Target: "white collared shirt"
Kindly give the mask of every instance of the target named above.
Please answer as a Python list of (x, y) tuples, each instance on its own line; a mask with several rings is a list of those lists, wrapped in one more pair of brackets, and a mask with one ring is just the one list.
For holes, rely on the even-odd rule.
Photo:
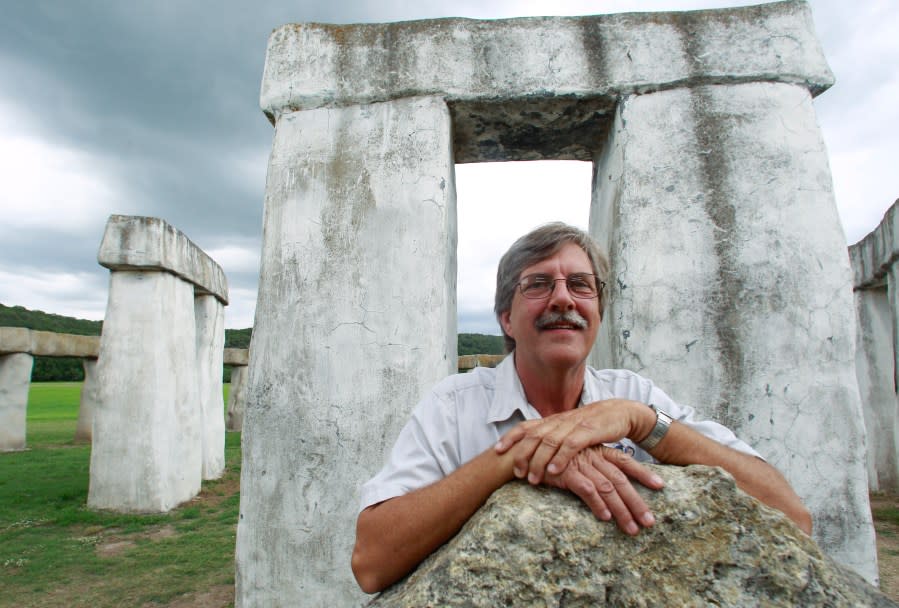
[[(491, 447), (507, 432), (524, 419), (539, 419), (541, 414), (527, 401), (511, 355), (507, 356), (495, 369), (478, 367), (469, 373), (452, 375), (441, 381), (418, 403), (399, 436), (384, 467), (362, 487), (360, 509), (432, 484)], [(715, 422), (696, 420), (693, 408), (677, 404), (649, 380), (627, 370), (597, 370), (587, 367), (581, 405), (612, 398), (628, 399), (654, 405), (675, 419), (708, 437), (736, 450), (755, 456), (760, 456), (749, 445), (739, 439), (727, 428)], [(654, 462), (653, 457), (625, 438), (612, 446), (623, 449), (640, 461)]]

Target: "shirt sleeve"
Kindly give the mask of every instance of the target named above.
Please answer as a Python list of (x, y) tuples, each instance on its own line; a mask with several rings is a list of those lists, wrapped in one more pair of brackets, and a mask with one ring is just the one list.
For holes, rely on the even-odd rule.
[(400, 496), (434, 483), (443, 478), (461, 465), (457, 445), (451, 439), (456, 432), (456, 413), (453, 403), (433, 391), (417, 405), (408, 421), (401, 431), (383, 468), (371, 479), (362, 486), (360, 510), (393, 497)]

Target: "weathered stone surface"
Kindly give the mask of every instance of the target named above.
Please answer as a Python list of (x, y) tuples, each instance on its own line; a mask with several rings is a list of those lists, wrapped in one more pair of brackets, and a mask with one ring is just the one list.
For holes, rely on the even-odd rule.
[(224, 334), (224, 306), (212, 295), (196, 295), (194, 302), (196, 329), (196, 346), (198, 395), (201, 412), (202, 462), (202, 476), (204, 480), (217, 479), (223, 474), (225, 466), (225, 433), (224, 406), (222, 381)]
[(290, 605), (296, 597), (309, 606), (349, 606), (363, 597), (349, 571), (359, 487), (373, 472), (420, 396), (437, 380), (455, 371), (456, 310), (455, 283), (456, 215), (449, 111), (441, 99), (420, 97), (372, 105), (302, 111), (283, 115), (278, 121), (268, 173), (261, 268), (244, 423), (240, 518), (237, 534), (237, 607)]
[(220, 266), (185, 235), (162, 219), (151, 217), (112, 215), (108, 220), (98, 254), (98, 263), (111, 270), (166, 270), (193, 284), (198, 294), (211, 294), (227, 306), (228, 296), (226, 276)]
[(547, 158), (591, 158), (590, 151), (604, 128), (602, 119), (623, 95), (678, 87), (727, 82), (769, 81), (801, 84), (817, 94), (834, 81), (815, 35), (811, 13), (806, 3), (793, 1), (722, 10), (661, 13), (640, 13), (570, 17), (542, 17), (496, 20), (447, 19), (382, 24), (336, 25), (311, 23), (286, 25), (274, 31), (269, 41), (261, 94), (261, 106), (273, 121), (283, 113), (322, 107), (372, 103), (413, 96), (441, 96), (453, 107), (454, 133), (468, 141), (456, 143), (456, 161)]
[(0, 327), (0, 354), (17, 353), (26, 353), (36, 356), (61, 357), (80, 357), (97, 359), (99, 352), (100, 336), (88, 336), (33, 330), (17, 327)]
[(247, 366), (236, 366), (232, 368), (230, 388), (227, 406), (226, 419), (226, 430), (233, 431), (239, 432), (243, 430), (243, 421), (246, 402), (247, 380)]
[(807, 89), (777, 82), (680, 88), (622, 100), (608, 146), (597, 161), (590, 223), (592, 235), (611, 252), (613, 282), (594, 361), (595, 366), (631, 369), (652, 379), (676, 400), (694, 406), (701, 415), (727, 425), (781, 470), (816, 518), (815, 538), (827, 553), (874, 582), (877, 576), (873, 531), (868, 503), (863, 420), (855, 370), (855, 317), (845, 239), (836, 209), (826, 152)]
[(225, 348), (223, 354), (223, 361), (224, 365), (241, 366), (246, 366), (249, 362), (249, 349), (233, 348)]
[(857, 321), (856, 372), (862, 402), (867, 438), (868, 487), (874, 491), (899, 492), (899, 415), (894, 375), (894, 346), (890, 294), (885, 287), (855, 290)]
[(849, 253), (854, 275), (854, 285), (860, 288), (864, 287), (881, 286), (885, 284), (887, 273), (899, 256), (899, 199), (887, 211), (878, 226), (861, 240), (849, 248)]
[(194, 286), (171, 273), (156, 271), (117, 270), (111, 273), (109, 294), (98, 362), (99, 398), (94, 417), (88, 501), (89, 507), (128, 512), (164, 512), (197, 495), (201, 484), (202, 462), (201, 416), (198, 395)]
[(26, 417), (29, 385), (33, 364), (33, 357), (27, 353), (16, 352), (11, 354), (0, 355), (0, 451), (14, 451), (26, 449)]
[(738, 490), (729, 475), (716, 468), (655, 466), (655, 470), (667, 481), (663, 492), (641, 491), (657, 518), (657, 525), (634, 538), (622, 534), (613, 524), (598, 521), (580, 500), (566, 492), (514, 482), (498, 490), (457, 536), (423, 562), (415, 572), (374, 599), (369, 605), (387, 608), (437, 606), (603, 606), (627, 608), (662, 606), (693, 607), (835, 607), (893, 606), (897, 605), (853, 572), (824, 555), (813, 541), (782, 515)]
[(81, 388), (79, 412), (74, 440), (78, 442), (90, 442), (93, 434), (93, 421), (99, 398), (99, 381), (97, 371), (97, 359), (82, 359), (85, 378)]

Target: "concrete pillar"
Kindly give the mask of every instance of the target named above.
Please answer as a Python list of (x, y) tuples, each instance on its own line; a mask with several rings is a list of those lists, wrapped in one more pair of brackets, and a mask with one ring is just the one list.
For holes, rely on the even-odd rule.
[(223, 474), (225, 465), (225, 435), (224, 404), (222, 390), (222, 379), (224, 336), (224, 306), (214, 295), (197, 295), (194, 303), (196, 327), (196, 343), (199, 402), (201, 413), (202, 463), (202, 479), (217, 479)]
[(243, 428), (243, 421), (246, 401), (247, 377), (247, 365), (233, 366), (231, 370), (231, 379), (226, 418), (226, 429), (229, 431), (241, 432)]
[(79, 412), (74, 441), (79, 442), (90, 442), (92, 438), (92, 431), (94, 415), (99, 397), (99, 382), (97, 376), (97, 359), (83, 359), (84, 379), (81, 390)]
[(88, 505), (93, 508), (141, 512), (164, 512), (196, 495), (201, 485), (202, 458), (195, 340), (194, 287), (174, 274), (161, 271), (118, 270), (112, 273), (97, 370), (99, 381), (99, 400), (94, 421)]
[(887, 289), (882, 288), (859, 289), (855, 291), (857, 322), (856, 373), (859, 385), (867, 434), (867, 455), (869, 488), (874, 491), (899, 492), (899, 458), (896, 453), (899, 446), (899, 416), (897, 412), (897, 399), (894, 381), (894, 353), (891, 308)]
[(868, 503), (862, 412), (854, 370), (855, 326), (849, 268), (844, 236), (836, 211), (826, 153), (807, 88), (786, 83), (749, 83), (682, 88), (623, 98), (604, 152), (597, 160), (590, 228), (610, 250), (614, 280), (598, 360), (645, 374), (677, 398), (734, 429), (786, 475), (814, 514), (814, 537), (830, 555), (875, 582), (877, 575), (873, 528)]
[(360, 486), (373, 472), (424, 390), (455, 369), (455, 258), (456, 238), (454, 173), (449, 109), (441, 98), (419, 97), (369, 105), (315, 109), (284, 114), (277, 121), (266, 191), (263, 251), (244, 420), (240, 518), (237, 535), (236, 606), (290, 605), (335, 606), (357, 605), (363, 598), (349, 570)]
[(28, 398), (33, 362), (33, 358), (30, 354), (22, 353), (0, 354), (0, 452), (24, 450), (26, 446), (26, 419)]

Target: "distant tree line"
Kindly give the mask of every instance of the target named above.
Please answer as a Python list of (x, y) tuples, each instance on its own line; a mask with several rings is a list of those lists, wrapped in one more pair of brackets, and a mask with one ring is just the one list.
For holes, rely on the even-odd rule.
[[(30, 310), (20, 306), (7, 306), (0, 303), (0, 327), (23, 327), (35, 330), (82, 335), (101, 335), (102, 321), (93, 321), (52, 314), (37, 310)], [(84, 376), (81, 358), (67, 358), (35, 357), (32, 377), (32, 381), (83, 381)], [(458, 335), (458, 355), (479, 354), (503, 354), (503, 341), (501, 336), (462, 333)], [(225, 348), (249, 348), (253, 328), (225, 329)], [(231, 366), (224, 366), (223, 375), (224, 382), (230, 382)]]

